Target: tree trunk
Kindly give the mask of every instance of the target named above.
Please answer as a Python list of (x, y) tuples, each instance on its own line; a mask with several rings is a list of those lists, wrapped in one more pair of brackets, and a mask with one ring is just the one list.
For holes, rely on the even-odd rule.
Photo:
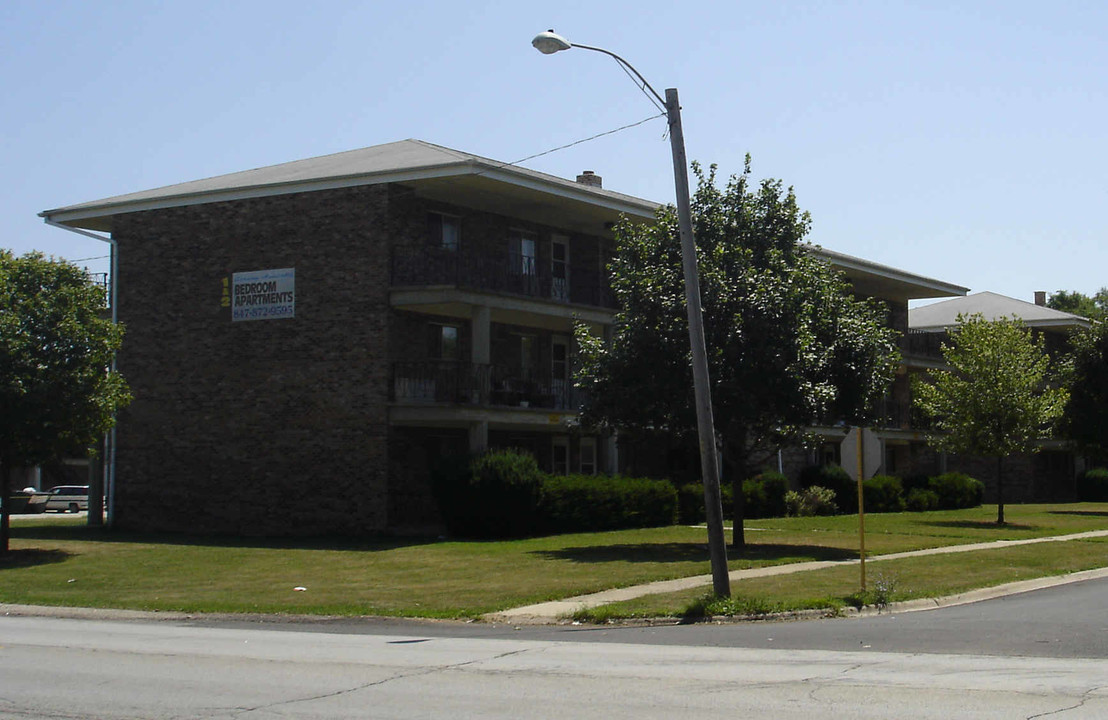
[(997, 502), (998, 506), (997, 525), (1005, 525), (1004, 512), (1003, 489), (1003, 483), (1002, 468), (1003, 456), (997, 456)]
[(744, 526), (745, 510), (745, 494), (743, 490), (743, 483), (746, 478), (748, 462), (745, 432), (732, 433), (732, 439), (724, 441), (725, 451), (725, 458), (731, 472), (733, 528), (732, 548), (738, 556), (742, 555), (746, 547)]
[(0, 454), (0, 554), (7, 554), (9, 550), (10, 526), (10, 506), (11, 502), (10, 481), (10, 464), (6, 454)]

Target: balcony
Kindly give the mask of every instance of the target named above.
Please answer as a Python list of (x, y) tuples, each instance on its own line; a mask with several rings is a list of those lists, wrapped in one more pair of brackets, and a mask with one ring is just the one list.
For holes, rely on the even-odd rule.
[(941, 361), (944, 359), (940, 345), (947, 340), (947, 334), (942, 332), (928, 332), (916, 330), (909, 330), (902, 335), (899, 343), (902, 354), (906, 356), (922, 357)]
[(484, 407), (516, 407), (575, 411), (581, 404), (581, 394), (566, 380), (538, 377), (537, 373), (525, 368), (513, 368), (506, 366), (447, 361), (406, 361), (393, 363), (390, 399), (395, 402), (410, 403), (440, 403)]
[(90, 284), (103, 291), (103, 298), (102, 307), (106, 309), (110, 308), (111, 298), (110, 276), (107, 272), (99, 273), (88, 272), (87, 275)]
[(617, 304), (605, 278), (601, 273), (572, 265), (568, 267), (567, 277), (555, 277), (551, 267), (544, 267), (533, 258), (506, 254), (501, 257), (433, 248), (408, 248), (398, 247), (393, 250), (391, 268), (391, 285), (395, 287), (447, 286), (484, 292), (502, 293), (552, 301), (565, 304), (575, 304), (614, 309)]

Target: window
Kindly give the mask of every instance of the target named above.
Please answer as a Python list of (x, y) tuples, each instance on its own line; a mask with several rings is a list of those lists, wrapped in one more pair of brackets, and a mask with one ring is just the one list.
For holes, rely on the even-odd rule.
[(570, 469), (569, 450), (569, 440), (568, 436), (556, 436), (552, 438), (552, 472), (556, 475), (567, 475)]
[(523, 231), (515, 231), (510, 243), (510, 267), (515, 274), (533, 277), (536, 273), (536, 262), (537, 258), (536, 251), (537, 244), (535, 234)]
[(556, 299), (564, 301), (569, 301), (569, 242), (566, 236), (554, 235), (551, 240), (551, 272), (552, 276), (551, 291), (551, 296)]
[(428, 213), (428, 234), (430, 242), (433, 247), (451, 251), (457, 251), (460, 241), (460, 218), (438, 213)]
[(563, 409), (571, 406), (570, 402), (569, 347), (569, 338), (555, 335), (552, 339), (551, 350), (551, 370), (552, 392), (554, 396), (554, 407)]
[(428, 335), (428, 357), (437, 360), (448, 360), (455, 361), (459, 359), (459, 326), (448, 325), (430, 324)]
[(596, 439), (589, 437), (580, 439), (579, 473), (589, 475), (596, 474), (597, 469), (596, 454)]
[(537, 348), (538, 340), (537, 336), (524, 334), (519, 336), (520, 344), (520, 365), (521, 377), (526, 380), (533, 380), (537, 364)]

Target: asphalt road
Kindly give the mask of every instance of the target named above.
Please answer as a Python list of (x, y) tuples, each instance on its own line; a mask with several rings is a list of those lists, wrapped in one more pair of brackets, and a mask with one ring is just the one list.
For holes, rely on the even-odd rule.
[(1105, 666), (1108, 581), (1093, 581), (966, 606), (900, 615), (800, 622), (639, 628), (523, 627), (475, 624), (380, 622), (137, 621), (0, 616), (0, 718), (196, 718), (258, 720), (282, 718), (645, 718), (702, 717), (833, 718), (1108, 718), (1108, 673)]
[(867, 650), (885, 652), (967, 654), (1006, 656), (1108, 659), (1108, 578), (1075, 583), (959, 606), (923, 611), (785, 622), (710, 623), (657, 626), (615, 626), (569, 625), (543, 626), (473, 623), (469, 624), (380, 620), (340, 620), (304, 623), (266, 620), (193, 621), (203, 626), (247, 628), (263, 626), (270, 629), (329, 633), (415, 635), (440, 638), (520, 639), (571, 642), (611, 642), (641, 644), (776, 649), (815, 649), (847, 652)]

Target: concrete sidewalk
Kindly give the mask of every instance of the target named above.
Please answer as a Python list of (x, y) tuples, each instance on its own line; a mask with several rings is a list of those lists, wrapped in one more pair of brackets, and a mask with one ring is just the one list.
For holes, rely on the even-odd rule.
[[(515, 608), (486, 615), (486, 620), (522, 623), (544, 623), (567, 617), (579, 610), (650, 595), (703, 587), (707, 589), (712, 583), (712, 575), (701, 575), (610, 590)], [(1051, 542), (1060, 542), (1108, 536), (1108, 529), (1061, 536), (1054, 536), (1021, 540), (1004, 540), (934, 548), (866, 557), (867, 564), (905, 558), (966, 552)], [(948, 600), (924, 599), (902, 604), (904, 610), (970, 602), (1009, 593), (999, 588), (1013, 587), (1010, 592), (1025, 592), (1029, 590), (1092, 577), (1101, 571), (1088, 572), (1030, 580), (961, 594)], [(728, 574), (733, 583), (745, 579), (788, 574), (841, 566), (858, 565), (859, 559), (836, 561), (814, 561), (732, 571)], [(1102, 573), (1108, 576), (1108, 568)]]

